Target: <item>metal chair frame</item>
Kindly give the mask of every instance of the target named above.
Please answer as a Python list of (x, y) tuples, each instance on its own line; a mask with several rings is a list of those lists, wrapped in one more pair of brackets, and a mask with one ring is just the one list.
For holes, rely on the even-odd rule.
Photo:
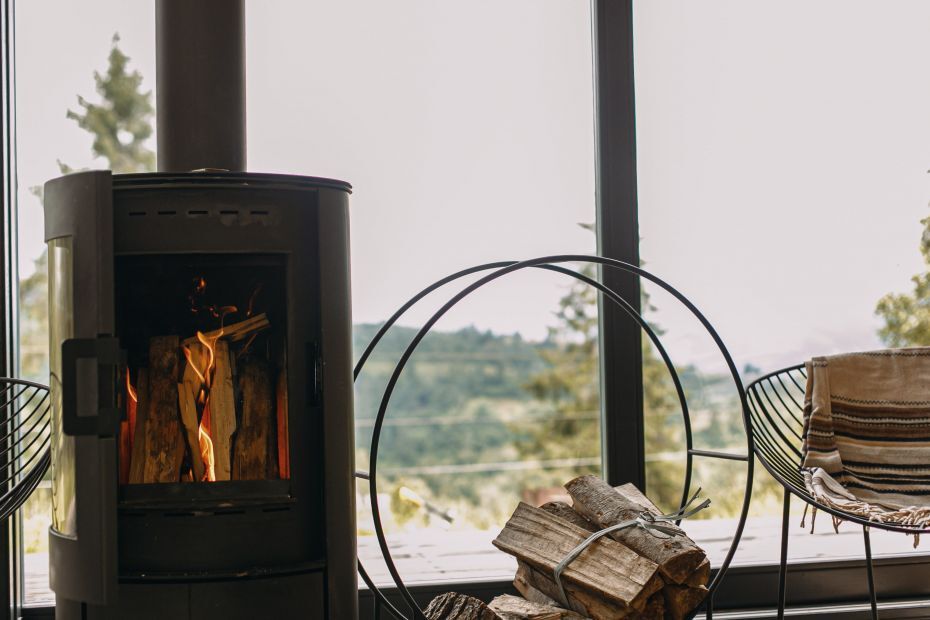
[(4, 477), (0, 482), (0, 520), (5, 520), (21, 507), (41, 482), (50, 465), (50, 428), (51, 422), (49, 389), (45, 385), (20, 379), (0, 378), (0, 428), (4, 434), (0, 438), (0, 461), (4, 466), (3, 473)]
[(869, 599), (872, 619), (878, 619), (877, 601), (869, 529), (873, 528), (908, 534), (930, 533), (930, 529), (875, 522), (836, 509), (818, 502), (806, 488), (801, 472), (802, 456), (801, 448), (803, 421), (803, 407), (807, 377), (805, 366), (801, 364), (772, 372), (753, 381), (746, 387), (750, 414), (749, 426), (755, 453), (762, 465), (783, 487), (783, 505), (779, 575), (778, 604), (778, 618), (783, 619), (786, 607), (788, 530), (791, 495), (796, 496), (814, 508), (842, 520), (862, 525)]

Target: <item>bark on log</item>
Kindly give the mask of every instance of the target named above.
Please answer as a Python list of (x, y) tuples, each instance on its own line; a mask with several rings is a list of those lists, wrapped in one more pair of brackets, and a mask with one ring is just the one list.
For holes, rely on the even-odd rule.
[[(570, 609), (585, 617), (600, 620), (631, 618), (636, 610), (607, 600), (575, 586), (570, 584), (566, 584), (566, 591)], [(534, 568), (521, 560), (518, 560), (518, 568), (515, 576), (514, 587), (528, 600), (544, 603), (548, 601), (555, 605), (563, 604), (555, 601), (559, 596), (557, 587), (553, 580), (550, 573), (546, 574)]]
[(236, 429), (236, 418), (233, 383), (233, 370), (234, 358), (230, 353), (228, 343), (221, 339), (217, 341), (215, 349), (216, 359), (215, 373), (212, 382), (209, 401), (210, 417), (210, 435), (213, 441), (216, 480), (230, 480), (231, 476), (232, 442), (232, 436)]
[[(654, 560), (666, 581), (678, 584), (684, 583), (704, 560), (707, 556), (683, 531), (671, 524), (666, 524), (677, 530), (677, 534), (669, 538), (655, 536), (639, 527), (626, 528), (612, 532), (609, 536), (643, 556)], [(565, 485), (574, 502), (574, 509), (600, 527), (605, 528), (625, 520), (633, 519), (647, 508), (618, 492), (600, 478), (588, 475), (576, 478)]]
[(147, 417), (145, 427), (145, 459), (143, 481), (147, 483), (164, 482), (178, 482), (180, 475), (180, 467), (184, 453), (184, 440), (178, 412), (177, 382), (179, 371), (179, 340), (177, 336), (161, 336), (150, 339), (149, 360), (149, 399)]
[[(562, 579), (571, 600), (571, 589), (581, 589), (618, 607), (642, 610), (650, 596), (663, 586), (655, 563), (639, 555), (623, 545), (605, 537), (595, 542), (575, 559), (563, 572)], [(521, 503), (493, 543), (496, 547), (526, 563), (543, 574), (551, 575), (554, 569), (574, 548), (588, 537), (589, 532), (540, 509)], [(535, 584), (536, 588), (558, 600), (558, 595)], [(581, 609), (572, 606), (573, 610), (583, 613)]]
[(199, 435), (199, 424), (196, 403), (190, 389), (183, 383), (177, 383), (177, 389), (178, 399), (185, 436), (187, 446), (190, 452), (193, 476), (193, 480), (199, 482), (204, 480), (205, 466), (201, 454)]
[(149, 396), (147, 369), (141, 368), (137, 371), (136, 390), (138, 401), (136, 408), (136, 422), (133, 437), (129, 476), (129, 484), (141, 484), (144, 480), (145, 448), (145, 433)]
[(557, 501), (553, 501), (542, 505), (540, 508), (557, 517), (570, 522), (579, 527), (592, 533), (599, 530), (599, 528), (577, 512), (565, 502)]
[(489, 609), (487, 605), (478, 599), (453, 592), (449, 592), (435, 597), (424, 612), (427, 620), (502, 620), (497, 614)]
[[(685, 617), (706, 598), (708, 592), (706, 586), (709, 581), (711, 564), (709, 560), (705, 557), (704, 561), (689, 575), (681, 585), (667, 584), (663, 589), (667, 618), (675, 620)], [(631, 482), (614, 488), (617, 492), (630, 500), (643, 505), (646, 509), (654, 514), (662, 514), (660, 509), (652, 502)]]
[(583, 616), (575, 612), (551, 605), (531, 602), (523, 598), (511, 595), (502, 595), (493, 599), (488, 606), (494, 612), (503, 620), (584, 620)]
[(270, 367), (265, 361), (250, 357), (239, 369), (239, 386), (242, 396), (242, 410), (241, 421), (235, 442), (232, 478), (238, 480), (269, 479), (269, 470), (273, 471), (276, 463), (273, 447), (275, 443), (273, 406), (274, 400)]

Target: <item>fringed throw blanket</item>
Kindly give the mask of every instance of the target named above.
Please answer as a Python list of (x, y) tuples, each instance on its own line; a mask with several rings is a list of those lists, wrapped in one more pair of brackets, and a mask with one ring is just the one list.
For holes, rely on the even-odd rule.
[(803, 455), (804, 478), (809, 491), (822, 504), (875, 521), (920, 526), (930, 526), (930, 351), (929, 347), (878, 351), (815, 358), (806, 364), (808, 378), (804, 408)]

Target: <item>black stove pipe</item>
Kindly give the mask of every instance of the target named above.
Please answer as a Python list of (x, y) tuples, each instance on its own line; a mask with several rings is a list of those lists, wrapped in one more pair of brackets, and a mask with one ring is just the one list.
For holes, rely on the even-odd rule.
[(157, 100), (157, 167), (160, 172), (180, 172), (208, 168), (242, 171), (246, 170), (245, 18), (244, 0), (156, 0)]

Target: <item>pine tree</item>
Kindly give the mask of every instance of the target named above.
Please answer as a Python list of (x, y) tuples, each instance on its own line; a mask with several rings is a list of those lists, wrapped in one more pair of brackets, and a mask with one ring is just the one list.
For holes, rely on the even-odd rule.
[[(557, 324), (550, 329), (547, 348), (541, 353), (549, 368), (537, 374), (527, 386), (531, 394), (548, 408), (547, 416), (525, 430), (525, 439), (517, 445), (522, 456), (547, 459), (600, 457), (600, 446), (597, 290), (577, 280), (561, 299), (556, 314)], [(656, 355), (651, 342), (643, 336), (643, 384), (645, 443), (650, 453), (667, 453), (682, 450), (684, 445), (679, 405), (665, 365)], [(647, 487), (650, 497), (662, 507), (678, 507), (684, 476), (684, 459), (679, 462), (665, 462), (647, 465)], [(597, 465), (571, 470), (554, 470), (537, 482), (545, 486), (559, 486), (570, 476), (598, 472)], [(585, 276), (594, 277), (594, 267), (589, 265), (581, 270)], [(651, 308), (648, 296), (643, 294), (642, 306), (647, 313)]]
[[(106, 159), (108, 167), (115, 173), (143, 172), (154, 169), (155, 155), (145, 144), (152, 133), (153, 107), (151, 101), (151, 91), (141, 91), (143, 76), (136, 70), (128, 72), (129, 59), (119, 47), (119, 35), (114, 34), (108, 61), (108, 68), (105, 74), (94, 72), (97, 93), (101, 98), (100, 103), (92, 103), (78, 95), (79, 112), (68, 110), (66, 115), (94, 137), (92, 151), (94, 156)], [(48, 379), (47, 292), (47, 256), (44, 251), (35, 262), (35, 272), (19, 282), (21, 372), (23, 376), (43, 381)], [(58, 161), (61, 174), (72, 172), (71, 167)], [(41, 187), (31, 189), (33, 193), (42, 202)]]
[(119, 35), (114, 34), (108, 61), (108, 68), (105, 75), (94, 72), (97, 93), (103, 99), (97, 104), (88, 102), (85, 98), (78, 96), (78, 102), (83, 112), (67, 111), (67, 118), (74, 120), (78, 126), (92, 134), (94, 138), (92, 149), (95, 157), (102, 157), (107, 160), (108, 166), (114, 173), (146, 172), (154, 169), (155, 153), (146, 144), (153, 132), (152, 123), (153, 108), (151, 91), (140, 91), (143, 77), (138, 70), (128, 71), (129, 58), (119, 49)]

